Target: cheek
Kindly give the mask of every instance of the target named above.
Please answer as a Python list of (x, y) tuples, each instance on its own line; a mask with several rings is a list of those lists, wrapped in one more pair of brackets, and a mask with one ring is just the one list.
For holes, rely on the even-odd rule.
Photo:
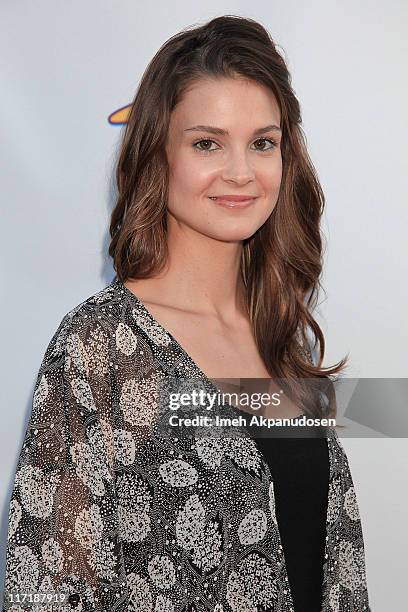
[(213, 175), (208, 167), (201, 160), (197, 160), (189, 154), (172, 160), (170, 167), (169, 184), (169, 193), (172, 199), (178, 202), (184, 197), (199, 196), (209, 188)]
[(280, 158), (273, 166), (260, 172), (259, 179), (265, 192), (272, 195), (279, 191), (282, 178), (282, 162)]

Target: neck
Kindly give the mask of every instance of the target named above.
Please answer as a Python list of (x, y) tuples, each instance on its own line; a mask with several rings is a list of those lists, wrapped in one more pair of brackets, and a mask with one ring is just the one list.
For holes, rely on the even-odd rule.
[(244, 287), (240, 274), (240, 265), (243, 246), (241, 241), (227, 242), (213, 239), (184, 226), (180, 227), (170, 216), (168, 226), (168, 258), (165, 270), (158, 275), (135, 283), (135, 292), (142, 288), (143, 295), (139, 292), (140, 296), (153, 303), (159, 301), (156, 296), (160, 295), (160, 303), (205, 315), (210, 315), (230, 321), (237, 317), (246, 316)]

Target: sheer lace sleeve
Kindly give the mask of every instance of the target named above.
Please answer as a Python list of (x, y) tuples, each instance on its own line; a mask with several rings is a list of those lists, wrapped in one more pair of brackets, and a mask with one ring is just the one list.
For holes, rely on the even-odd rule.
[[(47, 348), (38, 375), (32, 400), (32, 410), (20, 453), (10, 502), (5, 577), (4, 609), (19, 612), (35, 602), (33, 609), (39, 611), (62, 610), (101, 611), (121, 608), (120, 603), (124, 597), (125, 579), (122, 548), (118, 529), (113, 460), (112, 386), (111, 333), (105, 321), (97, 317), (73, 316), (69, 314), (64, 317)], [(50, 601), (59, 601), (58, 593), (63, 593), (64, 603), (57, 606)]]
[(314, 365), (314, 360), (309, 340), (302, 335), (300, 328), (298, 328), (296, 335), (296, 339), (298, 343), (298, 353), (308, 362), (312, 365)]

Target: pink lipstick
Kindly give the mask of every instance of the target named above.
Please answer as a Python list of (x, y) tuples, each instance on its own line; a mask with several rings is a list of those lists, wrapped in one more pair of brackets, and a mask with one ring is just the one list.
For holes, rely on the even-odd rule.
[(222, 195), (218, 196), (210, 196), (210, 199), (214, 201), (217, 204), (228, 208), (235, 209), (240, 209), (245, 208), (252, 204), (256, 197), (248, 195)]

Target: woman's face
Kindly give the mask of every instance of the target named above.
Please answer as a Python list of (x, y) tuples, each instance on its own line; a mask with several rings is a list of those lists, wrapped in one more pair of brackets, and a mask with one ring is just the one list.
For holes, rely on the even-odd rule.
[[(275, 97), (269, 89), (255, 82), (238, 78), (203, 78), (192, 85), (172, 112), (166, 146), (166, 152), (169, 165), (169, 193), (167, 207), (169, 215), (177, 221), (178, 227), (188, 228), (211, 238), (222, 241), (240, 241), (253, 235), (256, 231), (269, 217), (277, 202), (282, 176), (280, 113)], [(222, 201), (219, 196), (246, 196), (253, 199), (239, 202), (228, 200)]]

